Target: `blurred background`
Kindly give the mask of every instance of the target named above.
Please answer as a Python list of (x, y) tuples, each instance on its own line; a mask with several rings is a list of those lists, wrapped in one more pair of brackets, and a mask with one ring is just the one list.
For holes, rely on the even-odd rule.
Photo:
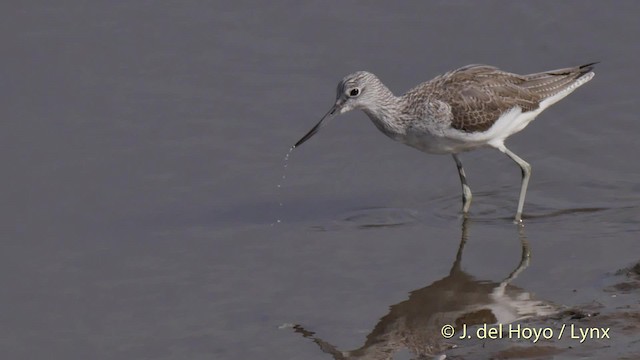
[[(464, 292), (486, 296), (520, 265), (525, 242), (531, 259), (510, 283), (514, 292), (562, 308), (577, 307), (602, 314), (598, 326), (611, 326), (612, 339), (582, 343), (555, 341), (514, 343), (540, 350), (535, 356), (620, 358), (640, 355), (637, 290), (614, 286), (629, 279), (618, 271), (639, 260), (640, 166), (637, 160), (638, 106), (638, 1), (415, 1), (403, 2), (285, 1), (266, 3), (220, 1), (36, 2), (2, 4), (4, 57), (0, 58), (2, 164), (0, 282), (0, 354), (6, 359), (244, 359), (415, 358), (449, 351), (418, 347), (443, 340), (425, 330), (449, 319), (435, 304), (461, 299)], [(495, 149), (461, 155), (474, 196), (470, 219), (462, 225), (458, 176), (451, 157), (427, 155), (387, 139), (360, 111), (342, 115), (284, 160), (290, 148), (333, 104), (337, 82), (357, 69), (375, 72), (396, 95), (443, 72), (471, 63), (487, 63), (515, 73), (531, 73), (599, 61), (594, 79), (538, 117), (527, 129), (509, 139), (508, 146), (533, 166), (521, 232), (512, 222), (520, 186), (520, 169)], [(365, 347), (382, 318), (417, 289), (427, 294), (413, 307), (434, 310), (427, 314), (400, 312), (401, 321), (422, 325), (406, 328), (404, 340), (394, 331), (384, 338), (390, 345), (379, 352), (340, 353)], [(458, 341), (453, 358), (483, 359), (507, 352), (514, 342)], [(465, 274), (441, 293), (428, 286), (449, 277), (462, 239), (466, 238), (460, 269)], [(483, 305), (474, 296), (448, 313)], [(562, 317), (538, 322), (538, 326), (560, 327)]]

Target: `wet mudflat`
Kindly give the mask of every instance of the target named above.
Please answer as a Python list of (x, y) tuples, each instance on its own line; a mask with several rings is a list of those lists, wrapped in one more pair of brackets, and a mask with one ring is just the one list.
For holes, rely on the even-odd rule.
[[(637, 264), (640, 259), (640, 166), (637, 160), (640, 107), (637, 100), (637, 16), (640, 6), (633, 2), (476, 2), (235, 4), (184, 2), (78, 4), (24, 3), (7, 9), (5, 55), (0, 61), (4, 80), (2, 146), (3, 176), (1, 276), (0, 352), (11, 359), (410, 359), (445, 355), (449, 359), (593, 358), (632, 359), (640, 357), (640, 309)], [(363, 113), (352, 112), (334, 120), (310, 141), (290, 154), (284, 179), (283, 156), (332, 104), (338, 79), (356, 70), (372, 70), (397, 94), (436, 75), (469, 63), (488, 63), (512, 72), (528, 73), (598, 61), (595, 79), (547, 111), (506, 144), (534, 167), (521, 229), (512, 223), (521, 174), (513, 162), (497, 151), (483, 150), (461, 155), (475, 198), (467, 221), (460, 216), (460, 190), (455, 165), (449, 156), (426, 155), (383, 137)], [(478, 329), (498, 323), (554, 333), (552, 338), (514, 338), (478, 339)], [(571, 327), (594, 332), (583, 342), (570, 336)], [(454, 337), (445, 340), (442, 326), (452, 325)], [(465, 329), (473, 337), (460, 339)]]

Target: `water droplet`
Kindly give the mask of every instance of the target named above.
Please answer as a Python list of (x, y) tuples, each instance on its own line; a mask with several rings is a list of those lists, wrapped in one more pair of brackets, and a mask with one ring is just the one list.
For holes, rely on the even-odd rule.
[[(276, 186), (278, 190), (279, 205), (282, 209), (283, 206), (282, 195), (283, 184), (286, 178), (286, 171), (288, 166), (288, 162), (290, 155), (294, 148), (292, 146), (284, 157), (283, 162), (283, 171), (280, 183)], [(282, 222), (279, 218), (276, 222), (276, 223), (280, 223)]]

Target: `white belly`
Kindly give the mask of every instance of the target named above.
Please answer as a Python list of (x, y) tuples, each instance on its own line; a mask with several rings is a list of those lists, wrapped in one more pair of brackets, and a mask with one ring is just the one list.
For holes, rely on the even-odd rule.
[(402, 142), (408, 145), (427, 153), (438, 154), (443, 154), (458, 153), (475, 149), (481, 147), (487, 146), (498, 148), (502, 146), (506, 138), (524, 129), (544, 108), (541, 107), (534, 111), (523, 113), (519, 107), (516, 107), (502, 115), (488, 130), (481, 132), (465, 132), (449, 127), (442, 129), (430, 127), (408, 129), (406, 133), (398, 139)]

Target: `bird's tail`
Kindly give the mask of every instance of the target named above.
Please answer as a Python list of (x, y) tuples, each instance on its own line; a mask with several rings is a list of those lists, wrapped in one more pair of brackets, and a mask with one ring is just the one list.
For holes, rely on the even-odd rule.
[(548, 71), (526, 75), (524, 76), (525, 80), (521, 85), (523, 87), (534, 93), (538, 94), (544, 98), (548, 98), (561, 93), (568, 93), (574, 90), (588, 81), (596, 74), (593, 72), (594, 66), (598, 62), (594, 62), (584, 65)]

